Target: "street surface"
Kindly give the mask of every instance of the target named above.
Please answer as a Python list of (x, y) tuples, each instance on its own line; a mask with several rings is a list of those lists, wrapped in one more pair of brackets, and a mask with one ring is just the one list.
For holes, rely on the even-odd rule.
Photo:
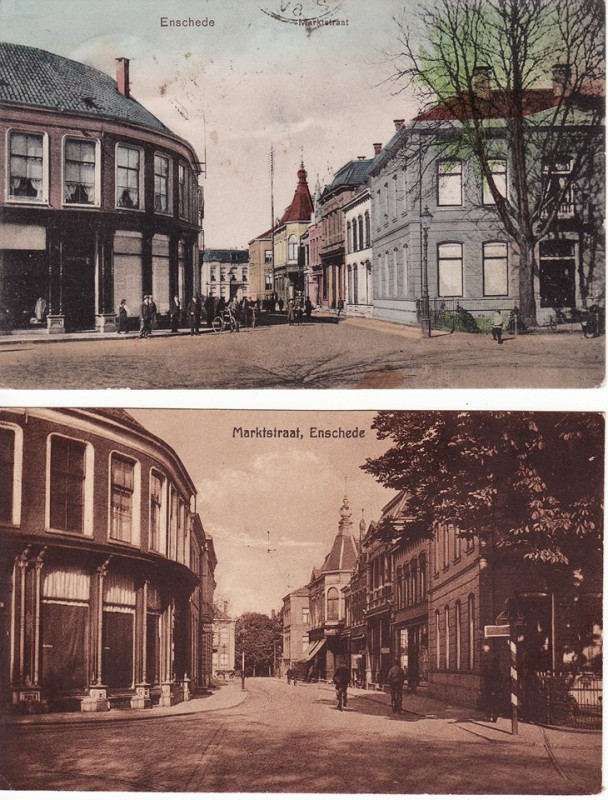
[(0, 337), (0, 388), (31, 389), (83, 389), (116, 388), (150, 389), (355, 388), (412, 388), (593, 387), (602, 383), (604, 376), (604, 337), (585, 340), (580, 332), (545, 333), (506, 338), (500, 346), (489, 335), (435, 332), (430, 340), (422, 338), (418, 329), (374, 320), (347, 318), (337, 322), (331, 317), (318, 317), (311, 323), (291, 327), (284, 323), (217, 334), (204, 330), (200, 337), (156, 335), (147, 340), (119, 337), (75, 340), (47, 341), (25, 341), (17, 335)]
[(214, 693), (215, 709), (184, 714), (184, 707), (204, 707), (205, 699), (162, 710), (183, 715), (128, 716), (136, 712), (117, 712), (117, 719), (106, 721), (114, 713), (93, 715), (73, 714), (58, 723), (56, 714), (48, 725), (41, 716), (29, 724), (10, 724), (3, 733), (5, 765), (0, 788), (39, 790), (362, 793), (580, 794), (600, 791), (601, 735), (597, 733), (555, 731), (521, 723), (519, 737), (510, 736), (510, 722), (501, 719), (496, 725), (484, 722), (476, 712), (405, 694), (403, 716), (392, 716), (385, 693), (349, 689), (348, 707), (342, 712), (336, 709), (334, 688), (326, 684), (288, 685), (284, 679), (247, 679), (245, 696), (241, 693), (238, 679)]

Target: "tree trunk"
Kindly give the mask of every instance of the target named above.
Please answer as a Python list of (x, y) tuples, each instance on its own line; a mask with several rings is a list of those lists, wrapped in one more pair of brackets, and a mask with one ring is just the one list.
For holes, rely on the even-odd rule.
[(534, 287), (535, 263), (535, 253), (533, 244), (525, 240), (519, 241), (519, 308), (522, 320), (528, 328), (537, 326), (536, 313), (536, 305)]

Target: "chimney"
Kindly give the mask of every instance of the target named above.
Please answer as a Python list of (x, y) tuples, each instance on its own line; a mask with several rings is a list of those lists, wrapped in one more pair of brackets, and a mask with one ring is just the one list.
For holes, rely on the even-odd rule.
[(379, 155), (382, 149), (382, 143), (373, 143), (374, 153), (376, 156)]
[(120, 94), (128, 98), (130, 97), (129, 66), (129, 59), (121, 57), (116, 59), (117, 64), (116, 73), (116, 77), (117, 87)]
[(558, 63), (553, 65), (552, 70), (552, 81), (554, 105), (557, 105), (562, 99), (566, 99), (571, 92), (571, 65)]
[(491, 68), (486, 66), (483, 66), (475, 68), (472, 79), (473, 92), (476, 98), (489, 101), (491, 96), (490, 82)]
[(395, 119), (394, 121), (393, 119), (395, 126), (395, 131), (399, 131), (403, 129), (405, 120), (403, 119)]
[(224, 609), (224, 614), (227, 616), (229, 616), (229, 601), (226, 601), (226, 599), (223, 603)]
[(364, 155), (360, 155), (356, 158), (359, 160), (366, 160), (366, 156)]

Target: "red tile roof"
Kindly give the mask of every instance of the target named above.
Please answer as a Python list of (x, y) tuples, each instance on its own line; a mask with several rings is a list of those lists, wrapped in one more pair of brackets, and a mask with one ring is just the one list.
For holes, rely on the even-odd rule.
[(279, 224), (284, 224), (288, 222), (309, 222), (313, 211), (313, 203), (307, 183), (307, 173), (302, 163), (297, 173), (298, 182), (292, 202), (283, 215)]

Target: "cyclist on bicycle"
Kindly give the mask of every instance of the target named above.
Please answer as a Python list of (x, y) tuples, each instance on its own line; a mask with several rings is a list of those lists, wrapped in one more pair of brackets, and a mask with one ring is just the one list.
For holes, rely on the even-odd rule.
[(403, 686), (406, 679), (406, 674), (396, 659), (387, 676), (391, 692), (391, 705), (393, 713), (401, 713), (402, 709), (403, 690)]
[(347, 689), (350, 678), (349, 670), (343, 663), (336, 668), (333, 677), (333, 681), (335, 685), (338, 703), (337, 706), (340, 711), (347, 705)]

